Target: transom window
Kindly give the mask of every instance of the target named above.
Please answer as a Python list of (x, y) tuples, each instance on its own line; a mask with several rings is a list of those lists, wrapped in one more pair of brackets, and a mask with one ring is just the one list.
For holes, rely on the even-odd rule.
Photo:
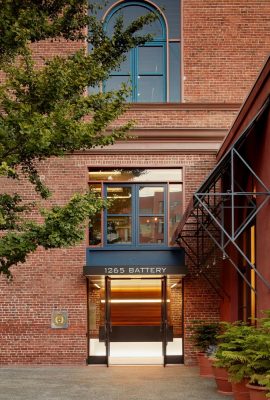
[[(167, 246), (171, 244), (171, 238), (176, 227), (180, 220), (182, 213), (182, 169), (136, 169), (132, 170), (124, 169), (118, 170), (89, 170), (90, 189), (110, 201), (107, 209), (90, 221), (89, 234), (89, 244), (92, 246), (106, 246), (110, 247), (123, 246)], [(126, 180), (125, 184), (122, 180)]]

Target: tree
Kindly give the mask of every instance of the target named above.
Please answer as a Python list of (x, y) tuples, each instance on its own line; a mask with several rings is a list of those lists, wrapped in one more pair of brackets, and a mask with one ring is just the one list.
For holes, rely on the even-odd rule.
[[(128, 123), (106, 134), (106, 129), (125, 109), (125, 104), (128, 88), (124, 86), (119, 91), (85, 95), (86, 88), (93, 88), (108, 77), (111, 71), (119, 67), (129, 49), (139, 45), (150, 39), (149, 35), (142, 36), (137, 33), (145, 24), (149, 24), (157, 17), (152, 13), (142, 16), (125, 28), (121, 17), (116, 22), (113, 35), (109, 37), (104, 31), (102, 22), (96, 19), (94, 6), (89, 6), (88, 0), (1, 0), (0, 5), (0, 68), (4, 73), (5, 78), (0, 85), (0, 174), (16, 180), (22, 173), (33, 185), (43, 200), (50, 196), (49, 190), (41, 181), (38, 170), (38, 162), (53, 156), (61, 156), (68, 152), (111, 144), (116, 140), (124, 137), (132, 124)], [(84, 223), (88, 217), (92, 216), (104, 206), (104, 202), (92, 193), (77, 194), (63, 207), (55, 206), (48, 210), (40, 212), (43, 219), (42, 224), (28, 218), (26, 213), (36, 205), (25, 202), (18, 193), (1, 193), (0, 198), (0, 272), (11, 278), (10, 267), (25, 261), (29, 253), (34, 252), (40, 245), (46, 249), (72, 245), (83, 239)], [(30, 44), (44, 40), (86, 40), (93, 50), (88, 54), (82, 49), (67, 57), (59, 56), (44, 60), (44, 66), (36, 67)]]

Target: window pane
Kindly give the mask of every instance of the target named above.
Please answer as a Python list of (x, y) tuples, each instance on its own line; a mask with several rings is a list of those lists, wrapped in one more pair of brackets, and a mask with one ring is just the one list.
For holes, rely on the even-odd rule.
[(165, 15), (166, 16), (169, 28), (169, 32), (170, 38), (179, 38), (180, 34), (180, 1), (178, 0), (155, 0), (155, 4), (161, 8)]
[[(113, 14), (108, 23), (106, 30), (108, 35), (112, 36), (114, 30), (114, 26), (118, 18), (122, 16), (124, 24), (124, 29), (129, 25), (136, 19), (149, 13), (149, 9), (143, 6), (137, 5), (128, 5), (130, 6), (125, 6), (120, 9)], [(147, 34), (152, 34), (156, 37), (162, 37), (162, 25), (158, 19), (150, 24), (145, 26), (139, 31), (134, 35), (137, 36)]]
[(165, 100), (164, 85), (164, 77), (162, 76), (138, 76), (138, 102), (162, 102)]
[(107, 240), (108, 244), (130, 244), (132, 240), (131, 229), (131, 217), (128, 217), (121, 216), (117, 217), (108, 217), (107, 220)]
[(126, 168), (112, 169), (104, 169), (106, 168), (97, 170), (93, 169), (89, 170), (89, 181), (107, 181), (111, 182), (115, 181), (136, 182), (170, 182), (182, 182), (182, 169), (178, 168), (179, 169), (145, 169), (141, 168), (131, 169)]
[(130, 76), (124, 76), (121, 75), (117, 76), (110, 76), (104, 85), (104, 89), (106, 92), (114, 90), (120, 90), (123, 83), (127, 84), (128, 87), (131, 87), (131, 81)]
[(101, 85), (99, 84), (100, 85), (93, 86), (89, 86), (88, 88), (88, 92), (90, 95), (93, 94), (97, 94), (101, 92)]
[(179, 102), (180, 100), (180, 43), (175, 42), (177, 43), (170, 43), (169, 48), (170, 60), (169, 64), (170, 74), (170, 102)]
[(139, 74), (148, 73), (163, 73), (164, 54), (164, 50), (163, 47), (153, 46), (154, 47), (148, 46), (144, 46), (146, 47), (140, 47), (139, 50)]
[[(170, 39), (171, 38), (179, 38), (180, 34), (180, 1), (178, 0), (155, 0), (155, 4), (162, 10), (166, 17), (168, 22)], [(98, 18), (100, 19), (103, 17), (105, 10), (109, 8), (111, 6), (115, 4), (115, 0), (106, 0), (106, 9), (103, 8), (99, 9), (96, 10)]]
[(102, 240), (101, 239), (101, 213), (97, 213), (95, 217), (90, 220), (89, 225), (89, 245), (93, 246), (100, 245)]
[(142, 214), (149, 214), (147, 215), (156, 214), (163, 214), (164, 212), (164, 188), (162, 187), (141, 187), (139, 190), (139, 213)]
[(130, 214), (131, 212), (131, 188), (129, 187), (108, 187), (107, 190), (107, 198), (113, 200), (113, 204), (108, 207), (108, 214)]
[(160, 244), (164, 243), (164, 218), (162, 217), (140, 217), (139, 220), (139, 240), (140, 244)]
[(91, 276), (91, 281), (89, 282), (88, 301), (89, 306), (88, 307), (89, 314), (88, 318), (89, 324), (90, 347), (90, 356), (106, 356), (106, 350), (104, 338), (105, 301), (104, 300), (105, 292), (104, 288), (105, 284), (105, 276)]
[(128, 75), (130, 74), (131, 66), (131, 53), (129, 52), (127, 53), (125, 53), (125, 59), (116, 70), (117, 73), (122, 73), (124, 75)]
[[(89, 220), (89, 245), (93, 246), (100, 245), (102, 241), (101, 226), (101, 212), (99, 212)], [(95, 185), (90, 185), (89, 189), (99, 197), (101, 197), (101, 184), (97, 184)]]
[(170, 184), (169, 187), (169, 241), (170, 242), (174, 232), (178, 225), (181, 219), (183, 210), (182, 186), (181, 184), (180, 184)]

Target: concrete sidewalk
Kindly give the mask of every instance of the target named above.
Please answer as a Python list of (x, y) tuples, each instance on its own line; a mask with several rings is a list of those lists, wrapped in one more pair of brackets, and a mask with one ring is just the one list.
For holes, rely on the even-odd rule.
[(220, 400), (225, 398), (217, 393), (214, 380), (199, 377), (197, 368), (181, 366), (169, 366), (165, 368), (158, 366), (115, 366), (108, 368), (101, 366), (71, 367), (4, 367), (0, 368), (0, 400), (94, 400)]

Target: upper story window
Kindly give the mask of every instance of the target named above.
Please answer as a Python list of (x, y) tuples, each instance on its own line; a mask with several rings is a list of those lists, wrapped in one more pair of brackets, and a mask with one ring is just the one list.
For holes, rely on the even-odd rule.
[(182, 212), (182, 169), (109, 169), (97, 170), (91, 169), (89, 172), (89, 181), (90, 189), (101, 195), (105, 198), (114, 200), (103, 212), (90, 221), (89, 236), (89, 244), (92, 246), (104, 246), (112, 248), (127, 246), (138, 247), (152, 246), (161, 247), (172, 245), (171, 240), (174, 231), (181, 218)]
[[(137, 47), (133, 49), (126, 55), (126, 59), (122, 64), (119, 69), (111, 74), (109, 79), (104, 84), (104, 90), (110, 90), (119, 89), (122, 82), (124, 82), (131, 85), (131, 95), (129, 100), (132, 102), (162, 102), (166, 100), (167, 86), (167, 75), (166, 54), (167, 52), (165, 23), (161, 15), (157, 13), (158, 19), (150, 25), (141, 30), (140, 34), (145, 34), (149, 33), (153, 35), (153, 40), (147, 43), (143, 46)], [(108, 33), (112, 32), (117, 18), (121, 16), (126, 26), (130, 24), (135, 19), (151, 11), (155, 11), (154, 8), (143, 2), (121, 2), (118, 6), (114, 7), (107, 17), (105, 27)]]
[(113, 28), (118, 17), (122, 17), (126, 27), (135, 19), (150, 12), (155, 12), (158, 18), (151, 24), (144, 27), (138, 34), (152, 34), (154, 38), (143, 46), (136, 47), (126, 54), (126, 58), (118, 70), (112, 72), (109, 78), (102, 86), (103, 91), (118, 90), (123, 82), (128, 84), (131, 88), (131, 93), (128, 102), (140, 102), (144, 103), (161, 102), (180, 102), (180, 0), (158, 0), (154, 2), (150, 1), (138, 1), (124, 0), (116, 2), (111, 0), (106, 3), (107, 7), (98, 16), (104, 20), (104, 28), (109, 35), (113, 32)]

